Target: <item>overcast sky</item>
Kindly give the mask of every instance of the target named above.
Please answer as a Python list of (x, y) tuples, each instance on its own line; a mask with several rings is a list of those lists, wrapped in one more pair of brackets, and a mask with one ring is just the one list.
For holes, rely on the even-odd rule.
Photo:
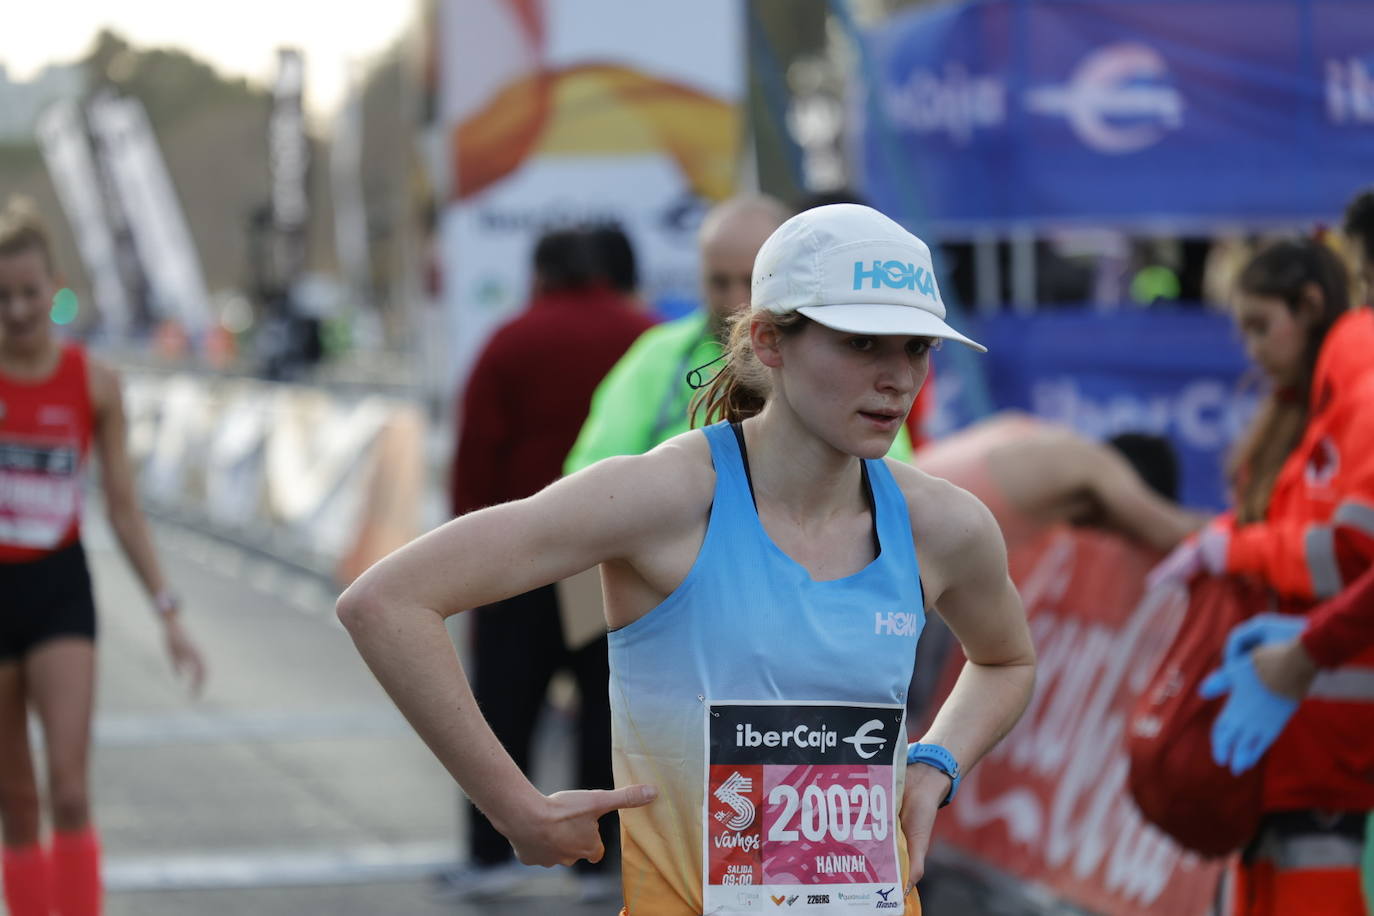
[(243, 76), (268, 85), (275, 70), (275, 48), (289, 44), (303, 49), (307, 63), (306, 105), (316, 117), (330, 114), (344, 94), (350, 62), (362, 62), (386, 48), (405, 29), (418, 12), (417, 0), (382, 0), (378, 2), (327, 2), (323, 0), (236, 0), (214, 4), (186, 0), (15, 0), (1, 27), (0, 58), (12, 79), (27, 79), (48, 63), (66, 63), (82, 56), (102, 28), (112, 28), (139, 47), (179, 47), (208, 62), (228, 75)]

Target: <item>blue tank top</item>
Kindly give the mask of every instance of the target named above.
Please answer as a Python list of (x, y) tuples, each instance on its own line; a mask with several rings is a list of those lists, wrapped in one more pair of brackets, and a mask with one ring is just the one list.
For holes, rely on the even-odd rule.
[(925, 616), (919, 571), (905, 498), (882, 460), (867, 460), (879, 554), (860, 571), (837, 580), (817, 581), (772, 541), (757, 515), (739, 446), (729, 425), (722, 423), (705, 428), (717, 480), (707, 530), (696, 561), (682, 583), (658, 607), (609, 636), (615, 784), (651, 783), (660, 789), (659, 799), (645, 808), (622, 812), (623, 878), (629, 916), (758, 912), (767, 896), (829, 898), (805, 908), (815, 916), (852, 910), (859, 903), (901, 901), (890, 890), (894, 867), (905, 875), (905, 847), (893, 826), (876, 820), (894, 816), (905, 768), (895, 762), (905, 747), (904, 707)]

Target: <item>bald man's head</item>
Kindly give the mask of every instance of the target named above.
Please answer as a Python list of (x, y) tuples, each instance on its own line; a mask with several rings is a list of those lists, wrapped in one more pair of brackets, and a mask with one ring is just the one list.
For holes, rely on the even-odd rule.
[(699, 233), (700, 263), (703, 295), (713, 329), (718, 333), (726, 318), (749, 303), (753, 263), (758, 250), (775, 229), (791, 215), (781, 202), (763, 195), (731, 197), (708, 212), (702, 222)]

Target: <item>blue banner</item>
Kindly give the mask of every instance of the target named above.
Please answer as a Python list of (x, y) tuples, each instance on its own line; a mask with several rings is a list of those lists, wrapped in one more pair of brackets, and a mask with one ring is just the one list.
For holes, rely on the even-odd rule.
[(865, 192), (878, 208), (945, 238), (1024, 225), (1163, 226), (1175, 231), (1335, 220), (1352, 194), (1374, 181), (1374, 10), (1365, 0), (986, 0), (946, 5), (893, 18), (862, 36), (868, 98), (856, 100), (858, 156), (863, 165)]
[[(1096, 441), (1128, 430), (1163, 435), (1173, 443), (1179, 459), (1181, 503), (1201, 508), (1225, 508), (1224, 464), (1227, 453), (1252, 415), (1258, 391), (1245, 380), (1249, 366), (1229, 316), (1199, 309), (1153, 309), (1127, 312), (1047, 311), (1032, 316), (1002, 315), (976, 322), (971, 335), (990, 348), (983, 365), (992, 400), (998, 408), (1017, 408), (1070, 427)], [(942, 412), (959, 399), (958, 376), (937, 364), (948, 355), (943, 349), (937, 356), (935, 388)], [(973, 419), (945, 414), (937, 419), (948, 429)]]

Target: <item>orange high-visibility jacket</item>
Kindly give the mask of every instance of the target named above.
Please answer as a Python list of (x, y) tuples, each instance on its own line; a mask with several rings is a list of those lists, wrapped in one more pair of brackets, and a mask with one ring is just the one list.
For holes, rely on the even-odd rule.
[(1334, 598), (1309, 611), (1307, 626), (1300, 637), (1303, 646), (1319, 668), (1335, 668), (1352, 660), (1363, 651), (1374, 646), (1374, 566), (1371, 566), (1356, 582)]
[(1374, 558), (1374, 309), (1360, 308), (1341, 317), (1329, 333), (1316, 366), (1309, 423), (1300, 444), (1290, 455), (1278, 476), (1265, 522), (1238, 527), (1232, 535), (1227, 561), (1228, 571), (1256, 576), (1270, 584), (1282, 597), (1303, 600), (1331, 599), (1359, 576)]
[[(1335, 596), (1374, 565), (1374, 311), (1361, 307), (1341, 317), (1326, 337), (1316, 366), (1309, 422), (1302, 439), (1280, 470), (1265, 521), (1234, 529), (1227, 559), (1229, 571), (1261, 578), (1275, 590), (1286, 606), (1310, 607), (1314, 602)], [(1263, 804), (1266, 811), (1318, 808), (1351, 811), (1374, 810), (1374, 648), (1351, 656), (1347, 665), (1319, 674), (1306, 699), (1266, 757)]]

